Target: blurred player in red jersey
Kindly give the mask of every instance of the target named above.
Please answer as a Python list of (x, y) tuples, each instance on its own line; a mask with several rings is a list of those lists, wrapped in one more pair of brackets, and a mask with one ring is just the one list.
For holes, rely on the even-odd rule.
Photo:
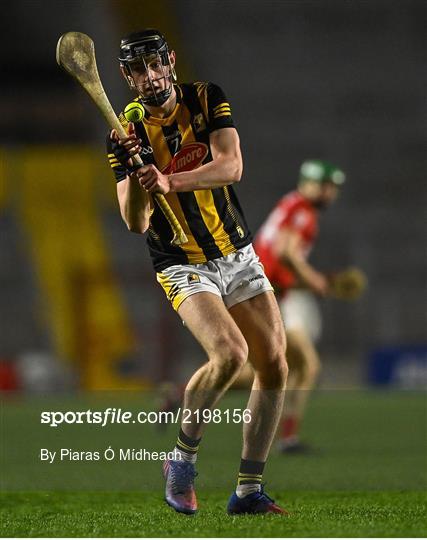
[(321, 366), (315, 344), (321, 334), (321, 318), (315, 296), (326, 297), (329, 292), (329, 281), (327, 277), (312, 266), (307, 259), (318, 234), (318, 211), (326, 208), (334, 202), (345, 179), (345, 174), (337, 167), (324, 161), (310, 160), (302, 164), (297, 189), (284, 196), (275, 207), (261, 228), (255, 240), (255, 249), (276, 292), (285, 325), (288, 343), (288, 363), (290, 369), (288, 383), (288, 396), (285, 415), (282, 421), (280, 447), (283, 452), (303, 452), (309, 448), (299, 441), (298, 433), (308, 396), (316, 381)]

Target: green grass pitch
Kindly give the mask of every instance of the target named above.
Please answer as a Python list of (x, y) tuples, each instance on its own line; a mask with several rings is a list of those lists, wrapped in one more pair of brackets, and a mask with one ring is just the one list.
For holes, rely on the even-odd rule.
[[(2, 400), (0, 535), (20, 537), (44, 536), (143, 537), (169, 536), (184, 537), (302, 537), (307, 536), (390, 537), (422, 537), (427, 535), (426, 510), (427, 464), (426, 397), (421, 394), (405, 392), (321, 392), (315, 394), (310, 402), (302, 436), (319, 451), (311, 456), (283, 457), (273, 450), (264, 475), (268, 493), (291, 512), (291, 516), (226, 516), (225, 506), (233, 488), (239, 462), (241, 436), (239, 426), (221, 424), (209, 426), (203, 441), (198, 464), (199, 476), (196, 481), (200, 512), (195, 516), (179, 515), (163, 503), (163, 483), (158, 462), (106, 463), (61, 463), (49, 465), (36, 460), (37, 449), (68, 447), (83, 449), (105, 448), (110, 443), (114, 447), (145, 447), (154, 450), (169, 450), (175, 438), (176, 425), (160, 431), (154, 426), (116, 427), (104, 431), (90, 426), (41, 427), (37, 421), (41, 410), (86, 410), (89, 399), (84, 397), (52, 398), (48, 400)], [(130, 410), (153, 409), (153, 403), (148, 396), (122, 399), (120, 404)], [(244, 407), (243, 394), (233, 394), (224, 399), (223, 407)], [(118, 405), (113, 398), (105, 396), (98, 401), (98, 408)]]

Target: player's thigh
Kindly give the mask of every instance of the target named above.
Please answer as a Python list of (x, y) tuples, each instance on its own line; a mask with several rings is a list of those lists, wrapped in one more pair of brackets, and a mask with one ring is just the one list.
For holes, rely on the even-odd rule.
[(320, 367), (320, 360), (312, 340), (304, 329), (292, 328), (294, 329), (288, 329), (286, 333), (287, 336), (288, 350), (287, 358), (290, 371), (296, 370), (308, 372), (317, 372)]
[(255, 370), (261, 370), (269, 364), (277, 364), (278, 369), (286, 369), (285, 355), (286, 345), (286, 341), (283, 324), (280, 313), (274, 293), (269, 291), (260, 294), (254, 297), (233, 306), (229, 310), (238, 327), (239, 327), (249, 346), (249, 359)]
[(310, 291), (297, 289), (292, 289), (287, 292), (286, 296), (279, 301), (279, 305), (285, 325), (286, 333), (293, 329), (303, 329), (314, 343), (320, 338), (322, 327), (322, 319), (318, 304), (314, 296)]
[(231, 356), (235, 357), (242, 362), (246, 361), (248, 352), (247, 344), (243, 335), (238, 326), (228, 311), (221, 298), (214, 294), (207, 292), (200, 292), (189, 297), (182, 303), (178, 310), (179, 315), (193, 335), (207, 353), (210, 358), (214, 358), (224, 356)]

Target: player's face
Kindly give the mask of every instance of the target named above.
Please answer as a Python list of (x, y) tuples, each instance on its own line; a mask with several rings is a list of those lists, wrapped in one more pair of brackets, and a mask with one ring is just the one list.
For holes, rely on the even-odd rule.
[(318, 201), (318, 205), (320, 208), (324, 208), (328, 207), (335, 201), (337, 197), (339, 192), (339, 188), (332, 182), (323, 182), (320, 187), (320, 191)]
[(172, 83), (172, 75), (171, 70), (175, 64), (175, 54), (172, 50), (170, 54), (170, 65), (164, 65), (159, 54), (150, 55), (130, 64), (132, 76), (136, 87), (140, 95), (144, 97), (150, 97), (169, 88)]
[(310, 200), (314, 207), (319, 209), (324, 209), (330, 206), (334, 202), (338, 195), (339, 188), (334, 183), (326, 181), (321, 183), (317, 181), (306, 181), (301, 185), (300, 189), (305, 196)]

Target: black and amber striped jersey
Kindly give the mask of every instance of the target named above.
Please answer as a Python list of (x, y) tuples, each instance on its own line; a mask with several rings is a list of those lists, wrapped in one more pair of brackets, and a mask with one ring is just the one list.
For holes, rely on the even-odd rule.
[[(174, 233), (159, 206), (154, 201), (154, 210), (151, 216), (147, 242), (155, 269), (159, 271), (176, 264), (198, 264), (227, 255), (251, 243), (251, 235), (241, 208), (232, 186), (225, 186), (219, 188), (169, 193), (165, 196), (188, 238), (188, 243), (178, 247), (170, 244)], [(211, 132), (223, 128), (234, 127), (229, 103), (220, 87), (212, 83), (197, 82), (176, 85), (177, 103), (173, 112), (167, 118), (158, 118), (150, 115), (147, 111), (143, 121), (135, 124), (136, 135), (142, 140), (141, 156), (145, 164), (154, 164), (163, 174), (169, 174), (192, 170), (212, 160), (209, 138)], [(118, 182), (126, 178), (126, 170), (117, 160), (112, 152), (110, 136), (107, 136), (107, 148), (109, 161)], [(126, 120), (122, 114), (118, 117), (126, 128)]]

